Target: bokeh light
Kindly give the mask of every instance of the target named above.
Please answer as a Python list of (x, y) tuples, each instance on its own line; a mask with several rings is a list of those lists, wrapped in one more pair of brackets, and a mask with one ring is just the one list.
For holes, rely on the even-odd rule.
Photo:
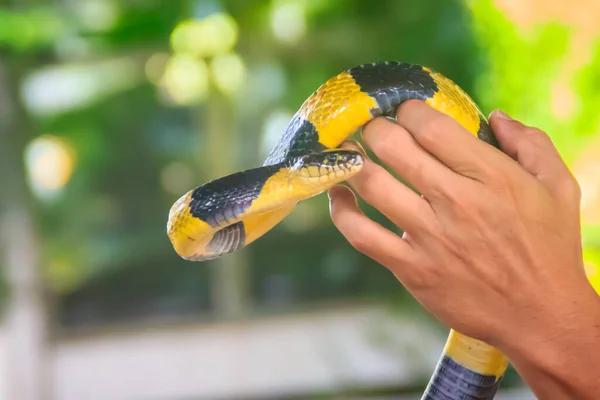
[(42, 198), (50, 198), (58, 194), (68, 182), (72, 175), (74, 167), (74, 153), (73, 149), (65, 139), (50, 135), (44, 135), (33, 140), (27, 147), (25, 153), (26, 164), (28, 172), (30, 184), (35, 194)]
[(215, 86), (224, 93), (230, 95), (240, 90), (246, 81), (246, 68), (242, 59), (237, 53), (229, 53), (227, 54), (219, 55), (213, 58), (210, 65), (211, 73)]
[(177, 105), (191, 105), (204, 101), (208, 95), (209, 91), (209, 81), (208, 68), (205, 61), (189, 55), (174, 55), (167, 63), (161, 85), (166, 91), (170, 99)]
[(551, 109), (556, 118), (562, 121), (566, 121), (572, 117), (577, 110), (578, 105), (578, 98), (571, 87), (567, 83), (560, 81), (553, 83), (551, 90), (551, 97), (550, 101)]
[(270, 13), (270, 24), (275, 38), (284, 43), (289, 44), (295, 43), (303, 37), (306, 33), (306, 15), (304, 2), (295, 0), (281, 0), (279, 1), (273, 1)]
[(180, 54), (190, 54), (199, 57), (212, 57), (216, 55), (230, 52), (234, 47), (237, 41), (238, 33), (238, 27), (236, 21), (228, 14), (219, 12), (210, 15), (202, 19), (194, 19), (182, 21), (173, 31), (171, 35), (171, 46), (174, 52)]

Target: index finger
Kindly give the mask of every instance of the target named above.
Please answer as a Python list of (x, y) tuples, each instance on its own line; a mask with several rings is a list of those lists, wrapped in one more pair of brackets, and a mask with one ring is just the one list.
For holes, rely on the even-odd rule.
[[(493, 166), (499, 163), (510, 165), (514, 163), (511, 159), (496, 148), (477, 137), (477, 130), (480, 125), (475, 125), (475, 115), (465, 114), (476, 111), (450, 105), (442, 112), (421, 101), (411, 100), (402, 104), (397, 110), (397, 122), (410, 133), (421, 146), (458, 174), (480, 181), (485, 181), (490, 175), (494, 175)], [(462, 124), (455, 119), (463, 120)], [(465, 126), (469, 127), (468, 131)]]

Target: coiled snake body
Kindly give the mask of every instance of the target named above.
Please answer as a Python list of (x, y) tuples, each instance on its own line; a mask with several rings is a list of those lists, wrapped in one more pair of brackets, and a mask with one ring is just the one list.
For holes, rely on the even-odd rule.
[[(399, 105), (408, 99), (419, 99), (456, 120), (470, 132), (491, 145), (499, 146), (484, 116), (470, 97), (448, 78), (423, 66), (397, 62), (384, 62), (357, 66), (339, 74), (329, 80), (307, 99), (292, 119), (282, 136), (261, 167), (233, 174), (210, 182), (189, 191), (174, 203), (169, 213), (167, 232), (175, 250), (181, 257), (193, 261), (213, 259), (240, 249), (263, 235), (290, 213), (299, 201), (316, 195), (358, 173), (364, 161), (359, 152), (337, 148), (346, 138), (373, 118), (383, 115), (393, 115)], [(495, 348), (452, 330), (440, 360), (423, 396), (424, 399), (490, 399), (494, 397), (508, 364), (507, 359)]]

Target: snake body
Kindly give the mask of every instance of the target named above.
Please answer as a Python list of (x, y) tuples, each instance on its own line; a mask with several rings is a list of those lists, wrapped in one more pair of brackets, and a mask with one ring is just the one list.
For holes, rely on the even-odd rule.
[[(214, 180), (187, 192), (173, 204), (169, 213), (167, 232), (175, 251), (184, 259), (195, 261), (214, 259), (240, 249), (263, 235), (288, 215), (298, 202), (318, 194), (360, 172), (363, 164), (363, 157), (359, 152), (337, 148), (345, 139), (362, 126), (377, 116), (393, 116), (398, 106), (406, 100), (417, 99), (452, 117), (470, 132), (491, 145), (499, 146), (484, 116), (474, 102), (459, 86), (443, 75), (423, 66), (398, 62), (383, 62), (357, 66), (341, 73), (327, 81), (308, 98), (294, 116), (262, 166)], [(493, 399), (508, 365), (507, 358), (495, 348), (452, 330), (437, 366), (422, 399), (448, 400), (469, 399)]]

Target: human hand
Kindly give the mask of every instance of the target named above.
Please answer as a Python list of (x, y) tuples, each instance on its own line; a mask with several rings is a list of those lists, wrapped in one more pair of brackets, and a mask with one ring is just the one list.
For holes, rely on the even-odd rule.
[(505, 353), (517, 367), (537, 364), (549, 374), (557, 368), (564, 369), (565, 361), (577, 351), (563, 337), (582, 338), (580, 329), (592, 330), (593, 337), (586, 338), (598, 345), (600, 340), (600, 299), (589, 284), (583, 268), (579, 216), (580, 188), (547, 135), (541, 131), (524, 125), (498, 112), (492, 115), (490, 122), (504, 153), (476, 138), (451, 118), (418, 101), (407, 101), (398, 110), (398, 125), (379, 117), (363, 129), (363, 140), (381, 160), (418, 190), (422, 196), (415, 193), (374, 162), (366, 159), (362, 172), (348, 181), (357, 194), (405, 231), (402, 238), (366, 217), (359, 209), (351, 190), (338, 186), (330, 190), (332, 221), (355, 248), (390, 269), (420, 303), (444, 323), (464, 334), (487, 342)]

